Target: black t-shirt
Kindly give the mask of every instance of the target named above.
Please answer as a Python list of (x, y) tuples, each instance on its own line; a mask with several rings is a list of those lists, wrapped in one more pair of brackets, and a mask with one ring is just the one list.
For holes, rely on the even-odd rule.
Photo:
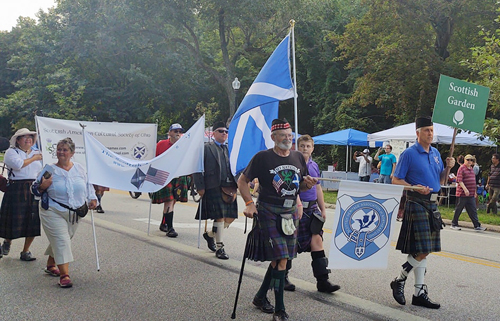
[(283, 157), (276, 154), (272, 149), (261, 151), (254, 156), (246, 168), (243, 173), (251, 181), (257, 177), (260, 185), (260, 194), (264, 197), (295, 199), (299, 191), (299, 184), (308, 173), (307, 166), (303, 155), (299, 152), (291, 150), (289, 156)]

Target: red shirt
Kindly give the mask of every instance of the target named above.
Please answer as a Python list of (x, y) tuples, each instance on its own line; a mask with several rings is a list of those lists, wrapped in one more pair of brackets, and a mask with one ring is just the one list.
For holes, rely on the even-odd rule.
[(463, 183), (469, 192), (469, 197), (474, 197), (476, 193), (476, 187), (477, 189), (475, 175), (474, 171), (472, 167), (470, 169), (464, 164), (459, 167), (457, 174), (457, 180), (456, 197), (467, 197), (459, 183), (459, 182), (463, 182)]
[(156, 148), (156, 155), (154, 156), (157, 156), (163, 153), (167, 150), (173, 145), (170, 141), (170, 139), (165, 139), (167, 140), (162, 140), (157, 143)]

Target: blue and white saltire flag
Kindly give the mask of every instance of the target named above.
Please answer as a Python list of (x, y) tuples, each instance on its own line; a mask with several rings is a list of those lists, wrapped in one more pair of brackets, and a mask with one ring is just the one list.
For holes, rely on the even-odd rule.
[(203, 172), (204, 134), (205, 116), (203, 115), (175, 144), (162, 154), (150, 160), (135, 160), (123, 157), (106, 148), (88, 132), (84, 131), (85, 150), (87, 162), (88, 179), (90, 183), (126, 191), (145, 192), (155, 192), (165, 186), (174, 178), (199, 172)]
[(338, 269), (386, 269), (388, 260), (392, 230), (396, 220), (400, 201), (404, 187), (400, 185), (382, 184), (342, 180), (340, 184), (334, 217), (333, 232), (329, 256), (329, 268)]
[(232, 173), (235, 175), (242, 171), (248, 164), (251, 159), (257, 152), (273, 147), (273, 143), (270, 131), (272, 120), (278, 117), (278, 111), (279, 101), (285, 100), (294, 97), (294, 91), (290, 68), (290, 34), (288, 34), (277, 47), (263, 67), (249, 89), (234, 116), (229, 127), (228, 145), (230, 154), (230, 164)]

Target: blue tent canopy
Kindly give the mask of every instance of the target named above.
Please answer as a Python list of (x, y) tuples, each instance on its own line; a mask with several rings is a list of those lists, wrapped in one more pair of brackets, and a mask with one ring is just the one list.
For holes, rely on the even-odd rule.
[[(368, 133), (367, 133), (353, 129), (345, 129), (342, 130), (317, 136), (313, 137), (314, 143), (318, 145), (336, 145), (359, 146), (370, 146), (367, 137)], [(382, 142), (375, 142), (375, 147), (382, 147)]]

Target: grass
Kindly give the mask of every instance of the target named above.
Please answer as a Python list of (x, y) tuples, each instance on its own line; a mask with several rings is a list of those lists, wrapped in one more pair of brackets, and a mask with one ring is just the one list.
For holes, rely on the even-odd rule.
[(0, 162), (3, 162), (4, 157), (4, 153), (0, 153)]
[[(485, 209), (480, 208), (482, 209), (478, 209), (478, 215), (479, 221), (483, 224), (500, 225), (500, 214), (495, 215), (493, 214), (487, 214)], [(439, 206), (439, 208), (442, 218), (452, 220), (454, 215), (455, 206), (451, 203), (450, 207), (445, 206)], [(329, 204), (335, 204), (337, 197), (337, 191), (329, 191), (323, 190), (324, 194), (325, 202)], [(463, 221), (470, 222), (470, 218), (468, 216), (466, 212), (463, 212), (458, 220)]]

